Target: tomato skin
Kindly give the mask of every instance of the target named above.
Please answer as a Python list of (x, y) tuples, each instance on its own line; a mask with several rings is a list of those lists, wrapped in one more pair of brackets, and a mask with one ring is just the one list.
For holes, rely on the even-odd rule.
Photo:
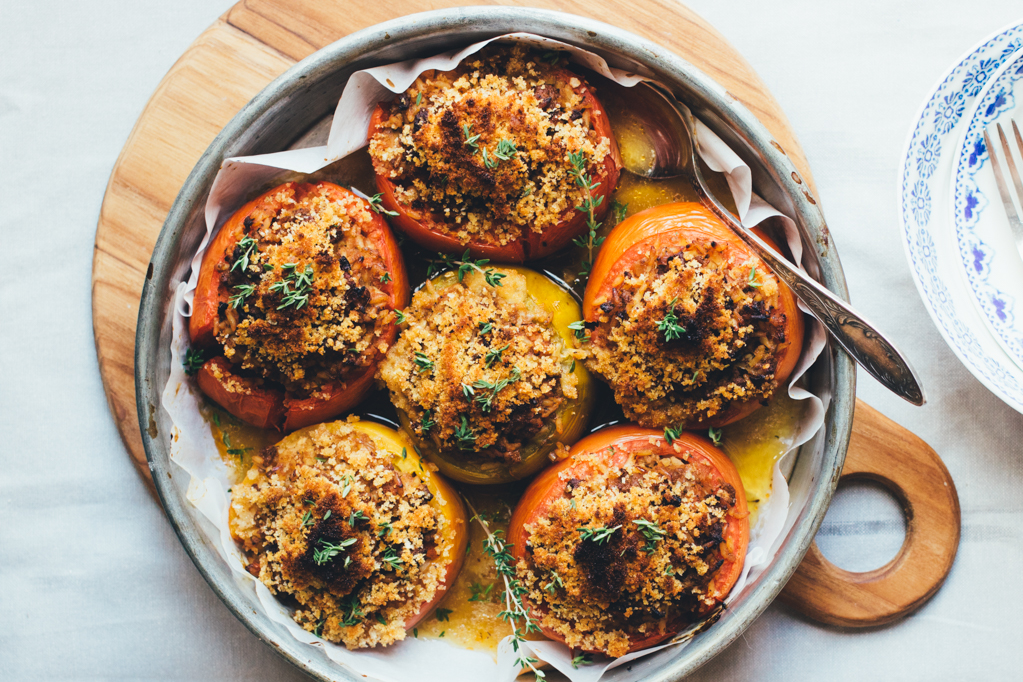
[[(588, 214), (574, 209), (570, 216), (541, 233), (537, 233), (526, 227), (524, 235), (503, 245), (471, 240), (466, 243), (440, 229), (444, 222), (433, 215), (399, 203), (396, 198), (394, 181), (382, 174), (376, 174), (376, 183), (385, 209), (399, 213), (391, 219), (395, 226), (424, 248), (445, 253), (462, 254), (467, 248), (474, 259), (486, 258), (503, 263), (520, 263), (552, 254), (565, 247), (576, 237), (585, 232)], [(610, 196), (616, 187), (622, 166), (619, 150), (606, 112), (590, 87), (580, 79), (580, 85), (574, 90), (584, 98), (584, 107), (591, 109), (594, 128), (599, 137), (610, 139), (611, 149), (593, 180), (600, 183), (593, 193), (593, 199), (600, 202), (594, 216), (599, 223), (610, 209)], [(372, 114), (368, 136), (371, 140), (388, 117), (384, 103), (379, 103)], [(577, 76), (567, 70), (561, 69), (564, 81)]]
[[(710, 240), (725, 244), (730, 258), (741, 262), (756, 256), (736, 234), (705, 206), (695, 202), (680, 202), (650, 208), (633, 215), (615, 227), (608, 236), (597, 255), (583, 298), (583, 317), (589, 323), (597, 320), (599, 302), (608, 299), (616, 279), (643, 258), (643, 253), (667, 245), (678, 245), (697, 240)], [(772, 324), (784, 326), (786, 339), (776, 354), (775, 383), (782, 386), (795, 368), (802, 351), (805, 329), (803, 314), (799, 309), (795, 295), (784, 283), (778, 280), (779, 306), (772, 314)], [(717, 427), (735, 422), (756, 410), (761, 404), (755, 400), (744, 403), (737, 403), (711, 418), (689, 427)], [(781, 254), (779, 247), (758, 228), (753, 228), (754, 232), (770, 246)], [(765, 264), (758, 267), (759, 276), (776, 278)]]
[[(237, 418), (262, 428), (290, 431), (327, 420), (355, 406), (373, 388), (373, 376), (383, 354), (370, 365), (342, 382), (324, 385), (311, 397), (299, 399), (282, 390), (263, 388), (246, 378), (234, 374), (231, 363), (221, 356), (213, 359), (222, 361), (200, 371), (198, 384), (204, 393)], [(292, 193), (296, 201), (312, 192), (324, 191), (333, 198), (340, 199), (353, 195), (349, 190), (328, 182), (306, 183), (289, 182), (272, 189), (246, 204), (232, 215), (212, 240), (204, 255), (193, 300), (189, 329), (192, 345), (201, 348), (217, 348), (216, 331), (220, 305), (228, 303), (231, 294), (227, 284), (233, 247), (246, 233), (244, 222), (256, 209), (277, 210), (283, 205), (275, 197), (283, 188)], [(367, 230), (367, 239), (380, 255), (392, 280), (378, 285), (389, 297), (392, 309), (401, 309), (408, 304), (410, 293), (409, 282), (402, 254), (393, 233), (381, 215), (375, 213)], [(390, 323), (378, 338), (391, 346), (397, 336), (398, 330), (396, 323)], [(246, 391), (231, 390), (240, 384), (246, 386)]]
[[(748, 507), (743, 486), (737, 470), (728, 457), (707, 438), (695, 432), (684, 432), (669, 446), (665, 440), (663, 432), (631, 425), (623, 425), (602, 429), (581, 440), (572, 447), (567, 457), (545, 470), (533, 480), (520, 499), (513, 513), (507, 537), (516, 561), (528, 560), (525, 548), (530, 537), (525, 527), (549, 513), (550, 505), (564, 493), (565, 481), (571, 478), (586, 479), (594, 474), (588, 462), (575, 460), (575, 456), (585, 454), (599, 455), (608, 467), (621, 467), (635, 450), (649, 450), (652, 444), (661, 454), (679, 457), (684, 453), (690, 454), (690, 461), (705, 477), (732, 485), (735, 491), (736, 503), (729, 515), (722, 545), (730, 544), (731, 559), (727, 559), (718, 570), (709, 588), (708, 596), (718, 601), (723, 600), (741, 575), (749, 539)], [(662, 634), (655, 632), (630, 640), (630, 652), (650, 647), (673, 636), (686, 623), (681, 619)], [(564, 642), (564, 638), (552, 629), (541, 626), (544, 635), (553, 640)], [(539, 622), (539, 615), (534, 607), (527, 603), (532, 615)], [(682, 453), (674, 451), (674, 442), (680, 445)]]
[(232, 372), (230, 363), (222, 355), (206, 361), (197, 374), (197, 382), (203, 393), (231, 414), (245, 422), (264, 429), (279, 429), (285, 415), (284, 392), (261, 387), (251, 379), (237, 376)]

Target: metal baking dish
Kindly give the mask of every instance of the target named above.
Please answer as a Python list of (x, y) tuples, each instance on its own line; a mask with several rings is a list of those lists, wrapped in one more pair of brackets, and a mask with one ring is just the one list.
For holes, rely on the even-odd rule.
[[(252, 632), (301, 669), (320, 680), (357, 680), (314, 647), (302, 644), (259, 612), (237, 585), (215, 547), (209, 525), (186, 500), (187, 476), (169, 462), (169, 419), (160, 406), (160, 395), (169, 374), (172, 285), (186, 275), (191, 257), (204, 233), (204, 204), (223, 158), (285, 150), (332, 114), (343, 87), (354, 70), (435, 53), (505, 33), (524, 31), (552, 37), (602, 54), (613, 65), (653, 77), (667, 84), (705, 123), (730, 144), (752, 168), (755, 191), (796, 220), (805, 247), (814, 257), (822, 283), (845, 299), (848, 295), (838, 256), (828, 242), (823, 214), (795, 179), (795, 168), (762, 124), (719, 85), (684, 60), (649, 41), (609, 25), (573, 15), (536, 9), (490, 6), (442, 10), (406, 16), (355, 33), (309, 56), (272, 82), (231, 120), (202, 156), (182, 187), (157, 241), (141, 301), (135, 356), (137, 405), (142, 437), (157, 491), (183, 545), (206, 580), (227, 606)], [(847, 356), (828, 348), (807, 376), (812, 387), (829, 387), (833, 396), (822, 433), (800, 449), (789, 481), (794, 500), (805, 494), (807, 501), (785, 533), (777, 558), (744, 598), (737, 600), (718, 622), (670, 660), (645, 672), (649, 681), (677, 680), (692, 672), (730, 644), (764, 611), (792, 575), (819, 529), (842, 469), (853, 418), (855, 387), (854, 366)], [(624, 667), (611, 672), (605, 679), (616, 680)]]

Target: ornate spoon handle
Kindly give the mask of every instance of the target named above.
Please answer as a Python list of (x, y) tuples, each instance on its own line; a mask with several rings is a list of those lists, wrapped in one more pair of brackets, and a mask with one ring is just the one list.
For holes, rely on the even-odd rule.
[[(822, 322), (841, 347), (875, 378), (899, 396), (916, 405), (924, 405), (925, 397), (922, 388), (909, 362), (900, 351), (857, 312), (827, 289), (778, 255), (758, 237), (738, 224), (729, 214), (726, 219), (732, 228), (797, 296), (818, 320)], [(715, 212), (720, 214), (718, 207), (714, 207)]]

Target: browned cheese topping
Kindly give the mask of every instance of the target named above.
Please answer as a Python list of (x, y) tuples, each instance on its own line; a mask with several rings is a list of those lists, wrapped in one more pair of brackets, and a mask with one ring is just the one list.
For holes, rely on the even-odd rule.
[(637, 640), (695, 620), (716, 602), (707, 597), (706, 587), (724, 561), (726, 516), (735, 503), (735, 491), (728, 483), (710, 490), (687, 460), (652, 453), (631, 457), (622, 468), (608, 468), (597, 455), (578, 455), (576, 460), (589, 463), (592, 474), (581, 480), (563, 472), (564, 491), (540, 518), (528, 525), (527, 559), (518, 562), (517, 571), (542, 626), (563, 635), (569, 647), (602, 651), (618, 658), (628, 652), (631, 640)]
[(459, 285), (452, 274), (429, 282), (415, 294), (405, 313), (407, 325), (381, 365), (378, 375), (389, 387), (394, 405), (408, 415), (418, 437), (433, 441), (443, 451), (464, 452), (471, 456), (517, 462), (524, 444), (545, 428), (558, 428), (552, 417), (565, 400), (577, 398), (577, 379), (573, 373), (571, 352), (551, 325), (551, 315), (535, 303), (528, 292), (525, 276), (512, 270), (496, 270), (506, 275), (499, 287), (489, 286), (479, 272), (468, 273)]
[(389, 116), (369, 144), (376, 172), (394, 181), (398, 203), (430, 214), (464, 243), (471, 240), (505, 244), (518, 238), (525, 229), (540, 233), (570, 216), (585, 198), (585, 192), (574, 182), (569, 154), (581, 153), (591, 173), (610, 153), (611, 141), (595, 132), (591, 106), (576, 90), (582, 81), (569, 71), (542, 59), (543, 55), (520, 46), (482, 49), (451, 72), (427, 71), (410, 88), (389, 105)]
[(444, 577), (445, 567), (431, 558), (436, 555), (436, 537), (444, 531), (444, 519), (429, 502), (433, 497), (422, 482), (393, 468), (390, 454), (377, 448), (369, 437), (352, 429), (348, 424), (334, 424), (335, 432), (321, 424), (298, 439), (285, 441), (257, 455), (244, 483), (233, 486), (230, 529), (250, 560), (248, 570), (277, 595), (296, 607), (292, 617), (305, 629), (351, 648), (390, 644), (405, 637), (404, 623), (432, 599)]
[(387, 270), (366, 236), (373, 214), (363, 201), (351, 194), (338, 201), (319, 188), (296, 201), (294, 193), (284, 187), (270, 201), (262, 202), (245, 221), (246, 233), (221, 267), (229, 271), (226, 282), (233, 299), (220, 305), (217, 339), (223, 345), (225, 357), (244, 374), (277, 382), (302, 397), (333, 381), (342, 379), (374, 361), (387, 350), (386, 343), (378, 338), (394, 319), (387, 294), (378, 287)]
[(729, 265), (722, 244), (695, 242), (676, 252), (647, 253), (645, 261), (617, 281), (608, 300), (599, 301), (598, 325), (592, 334), (591, 357), (586, 366), (605, 377), (614, 389), (616, 398), (627, 418), (645, 427), (656, 428), (695, 423), (713, 417), (738, 402), (769, 399), (775, 389), (776, 353), (785, 340), (784, 315), (778, 312), (778, 288), (776, 280), (750, 260)]

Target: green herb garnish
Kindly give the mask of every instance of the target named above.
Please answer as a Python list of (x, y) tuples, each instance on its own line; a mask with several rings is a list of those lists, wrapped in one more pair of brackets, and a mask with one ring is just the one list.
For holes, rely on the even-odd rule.
[(583, 527), (577, 528), (580, 534), (582, 540), (589, 540), (599, 544), (605, 544), (615, 532), (621, 528), (621, 524), (613, 527), (599, 527), (587, 528)]
[(489, 350), (485, 355), (485, 366), (488, 370), (493, 364), (493, 363), (501, 359), (503, 352), (508, 349), (510, 344), (507, 344), (499, 348)]
[(658, 523), (642, 519), (637, 519), (633, 521), (640, 529), (640, 531), (646, 541), (643, 551), (651, 555), (656, 549), (657, 542), (666, 535), (666, 531), (660, 528)]
[(477, 437), (469, 426), (468, 421), (466, 416), (462, 414), (460, 426), (455, 431), (455, 436), (458, 441), (458, 447), (462, 450), (472, 450), (475, 446), (475, 442)]
[(382, 193), (377, 193), (368, 199), (370, 205), (374, 212), (391, 216), (398, 216), (399, 212), (386, 209), (382, 203)]
[(668, 342), (681, 338), (685, 332), (685, 328), (678, 324), (679, 318), (674, 312), (677, 301), (677, 297), (670, 302), (669, 309), (664, 318), (657, 322), (657, 330), (665, 334), (665, 341)]
[(236, 309), (240, 307), (248, 297), (252, 296), (256, 289), (256, 285), (245, 284), (235, 286), (234, 289), (238, 292), (229, 297), (229, 303), (232, 308)]
[(483, 412), (488, 414), (492, 409), (492, 403), (499, 392), (512, 383), (518, 381), (521, 377), (521, 372), (517, 367), (513, 367), (511, 374), (507, 377), (496, 382), (489, 382), (481, 380), (477, 380), (472, 384), (472, 388), (486, 391), (490, 391), (490, 395), (478, 395), (474, 397), (477, 402), (481, 403)]
[(578, 237), (572, 242), (579, 247), (587, 249), (587, 259), (583, 261), (578, 277), (583, 278), (588, 276), (593, 264), (593, 249), (600, 246), (606, 238), (596, 236), (601, 226), (595, 219), (596, 211), (602, 203), (604, 197), (600, 196), (594, 199), (593, 192), (600, 186), (600, 182), (594, 182), (592, 178), (586, 171), (586, 164), (584, 155), (579, 151), (568, 155), (572, 168), (570, 172), (576, 185), (585, 191), (585, 197), (582, 204), (576, 206), (576, 210), (587, 213), (587, 225), (588, 231), (586, 238)]
[(586, 326), (585, 321), (581, 320), (568, 324), (568, 328), (573, 331), (576, 339), (580, 341), (584, 341), (588, 340), (589, 336)]
[(195, 375), (204, 364), (204, 351), (201, 349), (191, 348), (187, 349), (182, 363), (185, 373), (190, 376)]
[(720, 445), (722, 437), (722, 430), (719, 428), (711, 427), (708, 431), (708, 436), (712, 441), (716, 445)]
[(435, 368), (435, 363), (429, 359), (429, 358), (424, 352), (417, 351), (415, 354), (414, 363), (417, 367), (420, 373), (427, 371), (433, 372)]
[(242, 249), (241, 254), (232, 265), (230, 270), (232, 273), (236, 269), (240, 268), (243, 272), (248, 269), (252, 253), (256, 248), (257, 244), (256, 240), (247, 236), (239, 240), (236, 246)]
[(318, 542), (319, 547), (314, 549), (313, 560), (318, 565), (322, 565), (327, 563), (340, 553), (341, 551), (357, 542), (357, 538), (351, 538), (343, 540), (339, 543), (332, 543), (321, 538)]

